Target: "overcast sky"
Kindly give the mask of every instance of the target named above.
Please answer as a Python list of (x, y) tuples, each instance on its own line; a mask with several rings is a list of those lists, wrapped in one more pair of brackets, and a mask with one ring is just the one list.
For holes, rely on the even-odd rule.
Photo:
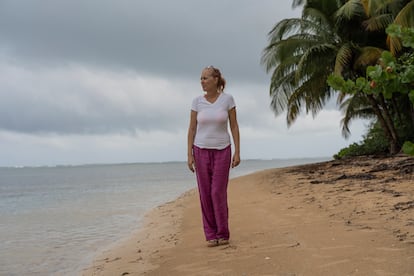
[(291, 1), (272, 0), (212, 0), (208, 1), (188, 0), (87, 0), (44, 0), (30, 1), (0, 0), (0, 166), (30, 166), (99, 163), (186, 161), (186, 138), (192, 99), (202, 93), (199, 82), (201, 70), (206, 66), (213, 65), (221, 69), (228, 84), (225, 92), (233, 95), (236, 101), (241, 137), (241, 159), (261, 158), (330, 157), (348, 144), (360, 141), (365, 128), (365, 122), (356, 122), (351, 125), (352, 136), (346, 141), (341, 135), (340, 122), (341, 114), (332, 104), (315, 117), (302, 115), (291, 128), (287, 127), (285, 115), (276, 118), (269, 107), (269, 76), (260, 64), (261, 53), (267, 44), (267, 34), (277, 22), (285, 18), (300, 16), (300, 9), (292, 10)]

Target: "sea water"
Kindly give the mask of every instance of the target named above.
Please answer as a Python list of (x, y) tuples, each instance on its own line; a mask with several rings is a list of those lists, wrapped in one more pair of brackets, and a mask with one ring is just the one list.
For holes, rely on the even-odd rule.
[[(44, 167), (0, 168), (0, 275), (79, 275), (82, 269), (88, 266), (99, 251), (128, 235), (139, 227), (144, 214), (153, 208), (166, 202), (173, 200), (186, 191), (196, 187), (195, 176), (188, 170), (185, 162), (169, 162), (165, 163), (149, 163)], [(242, 176), (260, 170), (329, 160), (329, 157), (308, 159), (264, 160), (244, 160), (239, 167), (232, 169), (230, 177)]]

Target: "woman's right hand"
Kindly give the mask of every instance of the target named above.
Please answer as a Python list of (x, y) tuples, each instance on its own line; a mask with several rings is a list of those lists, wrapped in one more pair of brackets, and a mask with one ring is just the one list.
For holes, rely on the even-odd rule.
[(195, 164), (193, 156), (192, 155), (188, 157), (188, 166), (189, 170), (193, 172), (194, 174), (195, 170)]

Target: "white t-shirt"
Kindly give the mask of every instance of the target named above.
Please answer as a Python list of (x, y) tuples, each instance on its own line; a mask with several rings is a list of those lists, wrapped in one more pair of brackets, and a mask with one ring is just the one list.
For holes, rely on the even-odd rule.
[(201, 148), (214, 149), (223, 149), (230, 145), (230, 136), (228, 130), (228, 111), (236, 106), (233, 97), (230, 95), (222, 92), (218, 97), (214, 103), (208, 102), (203, 95), (197, 97), (193, 100), (191, 109), (197, 112), (197, 129), (195, 137), (194, 145)]

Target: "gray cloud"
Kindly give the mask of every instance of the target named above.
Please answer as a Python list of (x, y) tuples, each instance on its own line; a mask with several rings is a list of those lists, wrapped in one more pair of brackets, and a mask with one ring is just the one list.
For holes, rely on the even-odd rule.
[[(275, 118), (269, 107), (268, 83), (270, 77), (260, 65), (260, 56), (267, 43), (267, 34), (278, 21), (288, 17), (297, 17), (301, 11), (291, 9), (291, 1), (259, 0), (212, 0), (208, 1), (186, 0), (169, 1), (165, 0), (70, 0), (47, 0), (27, 1), (1, 0), (0, 5), (0, 151), (3, 157), (0, 161), (0, 165), (76, 164), (80, 163), (184, 160), (186, 150), (186, 132), (192, 98), (202, 93), (199, 84), (200, 71), (205, 66), (214, 65), (220, 68), (228, 82), (227, 92), (235, 96), (242, 139), (243, 158), (260, 158), (328, 156), (345, 144), (340, 138), (339, 115), (330, 102), (329, 109), (314, 121), (307, 117), (300, 118), (288, 131), (284, 117)], [(322, 146), (307, 149), (309, 144)]]
[(60, 69), (31, 71), (20, 68), (7, 68), (0, 66), (0, 99), (0, 129), (17, 132), (36, 133), (84, 134), (107, 133), (122, 133), (133, 134), (139, 130), (150, 131), (157, 129), (168, 131), (175, 131), (186, 126), (182, 119), (187, 119), (190, 97), (194, 96), (198, 87), (198, 82), (188, 83), (177, 81), (173, 79), (165, 80), (155, 77), (142, 77), (133, 72), (110, 72), (94, 69), (93, 71), (77, 67)]
[(267, 33), (277, 21), (290, 15), (299, 14), (286, 5), (282, 9), (279, 2), (267, 0), (259, 1), (199, 1), (185, 0), (171, 1), (151, 0), (129, 1), (92, 0), (88, 1), (59, 1), (45, 0), (24, 2), (8, 0), (1, 2), (0, 13), (0, 42), (15, 58), (33, 62), (37, 65), (60, 65), (73, 62), (93, 64), (99, 66), (119, 68), (128, 67), (139, 72), (149, 72), (155, 74), (187, 76), (211, 63), (221, 67), (234, 78), (249, 81), (263, 81), (266, 77), (259, 63), (261, 51), (265, 46)]
[[(202, 67), (212, 64), (220, 67), (230, 83), (244, 83), (250, 88), (253, 83), (264, 88), (268, 78), (259, 64), (260, 54), (266, 42), (266, 34), (275, 23), (288, 14), (293, 13), (288, 4), (283, 10), (276, 1), (211, 1), (207, 2), (188, 0), (170, 1), (150, 0), (130, 1), (124, 0), (115, 2), (107, 0), (73, 1), (40, 0), (26, 2), (5, 0), (0, 3), (0, 98), (0, 129), (19, 132), (38, 133), (103, 133), (122, 132), (133, 133), (137, 130), (163, 129), (172, 131), (183, 126), (183, 122), (187, 115), (189, 100), (200, 91), (198, 83), (199, 73)], [(159, 102), (148, 104), (142, 95), (160, 97)]]

